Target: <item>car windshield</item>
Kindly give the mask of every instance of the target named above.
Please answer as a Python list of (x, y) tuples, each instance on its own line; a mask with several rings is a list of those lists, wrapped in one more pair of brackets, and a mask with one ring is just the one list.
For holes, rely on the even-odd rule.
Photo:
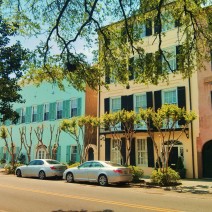
[(47, 160), (45, 161), (49, 164), (60, 164), (60, 162), (55, 160)]
[(113, 162), (108, 161), (104, 162), (108, 165), (115, 167), (125, 167), (121, 165)]

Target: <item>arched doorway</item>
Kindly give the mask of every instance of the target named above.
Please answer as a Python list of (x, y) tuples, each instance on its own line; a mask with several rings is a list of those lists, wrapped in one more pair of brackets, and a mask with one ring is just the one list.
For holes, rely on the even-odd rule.
[(94, 160), (94, 152), (93, 148), (90, 147), (88, 150), (88, 161), (93, 160)]
[(203, 160), (203, 177), (206, 178), (212, 178), (212, 140), (205, 143), (205, 146), (204, 144), (202, 154)]

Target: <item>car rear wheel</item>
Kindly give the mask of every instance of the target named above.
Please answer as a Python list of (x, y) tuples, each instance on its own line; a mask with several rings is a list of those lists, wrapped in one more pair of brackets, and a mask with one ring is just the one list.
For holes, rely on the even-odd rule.
[(66, 177), (66, 181), (69, 183), (73, 183), (74, 181), (74, 177), (72, 173), (67, 173)]
[(98, 179), (98, 182), (100, 186), (107, 186), (108, 184), (108, 180), (106, 176), (104, 175), (100, 175)]
[(18, 177), (22, 177), (21, 170), (19, 168), (16, 172), (16, 176)]
[(46, 176), (44, 171), (40, 171), (39, 174), (39, 179), (43, 180), (47, 177)]

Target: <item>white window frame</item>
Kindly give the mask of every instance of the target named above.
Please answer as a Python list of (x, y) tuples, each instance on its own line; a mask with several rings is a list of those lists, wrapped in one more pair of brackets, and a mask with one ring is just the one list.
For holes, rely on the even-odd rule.
[(45, 147), (39, 147), (37, 154), (37, 159), (46, 159), (47, 156), (47, 152)]
[(121, 164), (121, 158), (122, 160), (121, 156), (121, 153), (119, 149), (118, 144), (119, 141), (116, 139), (111, 139), (111, 161), (118, 164)]
[(143, 38), (146, 37), (146, 24), (144, 23), (141, 24), (139, 21), (135, 23), (135, 29), (133, 29), (136, 33), (140, 33), (137, 35), (138, 40)]
[[(166, 71), (167, 69), (168, 73), (172, 73), (172, 71), (177, 69), (177, 66), (176, 53), (177, 55), (176, 50), (176, 46), (169, 46), (171, 47), (164, 48), (163, 51), (166, 58), (166, 60), (163, 58), (165, 57), (162, 57), (163, 71)], [(169, 63), (170, 67), (169, 67), (167, 62), (166, 61), (167, 60)], [(171, 70), (170, 68), (171, 66)]]
[[(138, 137), (137, 139), (136, 137), (136, 164), (140, 166), (147, 167), (148, 167), (148, 155), (147, 142), (147, 138), (142, 137)], [(141, 145), (139, 145), (139, 143), (141, 140)], [(143, 160), (143, 164), (142, 162)]]
[[(71, 99), (70, 100), (70, 117), (76, 117), (78, 113), (78, 99), (77, 98), (73, 98)], [(74, 108), (76, 112), (73, 112), (72, 114), (72, 110), (74, 110)]]
[[(139, 108), (147, 109), (147, 98), (146, 93), (137, 93), (139, 94), (134, 94), (134, 111), (137, 113), (139, 113)], [(141, 97), (140, 96), (145, 99), (145, 102), (142, 106), (142, 102), (140, 106), (137, 106), (137, 97)], [(141, 124), (135, 128), (139, 129), (143, 129), (146, 130), (147, 128), (147, 127), (144, 121), (141, 121)]]
[(56, 115), (57, 119), (62, 119), (63, 104), (63, 101), (57, 101), (56, 104)]
[(161, 18), (162, 22), (162, 32), (166, 32), (175, 28), (175, 20), (169, 11), (165, 11), (163, 12), (162, 13), (162, 18), (161, 16), (162, 20)]
[[(70, 148), (70, 161), (76, 162), (77, 160), (77, 153), (78, 155), (77, 145), (71, 145)], [(72, 160), (73, 157), (75, 160)]]
[(33, 105), (32, 108), (32, 117), (31, 115), (32, 120), (31, 118), (32, 122), (37, 122), (37, 115), (38, 113), (37, 108), (38, 110), (37, 105)]
[[(121, 102), (121, 97), (119, 96), (117, 97), (111, 97), (110, 100), (110, 111), (113, 113), (121, 110)], [(114, 109), (113, 106), (113, 100), (119, 100), (119, 102), (120, 106), (119, 104), (120, 107), (118, 107)], [(116, 126), (117, 131), (118, 130), (121, 130), (121, 123), (118, 123)], [(115, 129), (110, 129), (113, 130)]]
[[(162, 104), (169, 104), (178, 105), (178, 99), (177, 88), (172, 88), (168, 89), (162, 90)], [(165, 95), (166, 91), (167, 93), (170, 92), (175, 92), (176, 96), (175, 94), (175, 101), (170, 102), (166, 102), (165, 99)], [(175, 128), (179, 128), (178, 122), (177, 124), (176, 122)], [(171, 125), (172, 125), (171, 121), (170, 124)], [(162, 127), (165, 128), (165, 127), (166, 126)]]
[[(162, 90), (162, 104), (173, 104), (178, 105), (177, 88), (172, 88), (168, 89)], [(175, 94), (175, 100), (177, 101), (167, 102), (165, 100), (165, 93), (169, 93), (167, 92), (175, 92), (176, 96)]]
[(49, 119), (49, 112), (50, 104), (49, 103), (45, 103), (44, 106), (44, 110), (43, 119), (44, 121), (48, 121)]

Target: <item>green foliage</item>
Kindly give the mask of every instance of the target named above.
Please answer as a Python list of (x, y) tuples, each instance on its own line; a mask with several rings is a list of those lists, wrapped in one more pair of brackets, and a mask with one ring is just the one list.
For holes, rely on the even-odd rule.
[(18, 158), (18, 162), (21, 164), (25, 164), (26, 162), (26, 154), (25, 156), (22, 152)]
[(4, 168), (7, 175), (8, 174), (15, 174), (15, 172), (16, 168), (23, 165), (24, 164), (18, 163), (17, 163), (13, 165), (15, 166), (13, 167), (12, 168), (11, 164), (6, 164)]
[(155, 184), (157, 184), (161, 186), (176, 185), (180, 179), (180, 177), (178, 173), (179, 172), (177, 172), (169, 167), (168, 167), (167, 171), (163, 169), (158, 169), (153, 171), (151, 175), (151, 182)]
[(3, 157), (0, 161), (0, 164), (2, 164), (6, 163), (6, 161)]
[(178, 157), (178, 158), (176, 166), (176, 170), (179, 174), (181, 179), (184, 179), (186, 176), (186, 169), (184, 167), (183, 161), (182, 157)]
[(3, 140), (7, 139), (8, 135), (8, 131), (6, 127), (5, 126), (1, 126), (3, 127), (0, 127), (0, 138), (5, 139)]
[(132, 172), (133, 178), (132, 182), (136, 183), (140, 182), (140, 178), (142, 178), (144, 173), (144, 172), (141, 167), (133, 166), (129, 166), (129, 169), (130, 167)]
[[(21, 88), (18, 82), (23, 74), (23, 69), (26, 69), (26, 64), (28, 56), (28, 51), (21, 46), (20, 41), (12, 45), (9, 45), (11, 36), (15, 36), (17, 28), (15, 23), (11, 24), (2, 19), (1, 13), (0, 15), (0, 72), (0, 111), (1, 116), (0, 119), (1, 121), (5, 121), (9, 119), (16, 123), (19, 116), (17, 112), (12, 109), (13, 103), (22, 103), (24, 102), (19, 92)], [(1, 1), (0, 4), (1, 7)]]

